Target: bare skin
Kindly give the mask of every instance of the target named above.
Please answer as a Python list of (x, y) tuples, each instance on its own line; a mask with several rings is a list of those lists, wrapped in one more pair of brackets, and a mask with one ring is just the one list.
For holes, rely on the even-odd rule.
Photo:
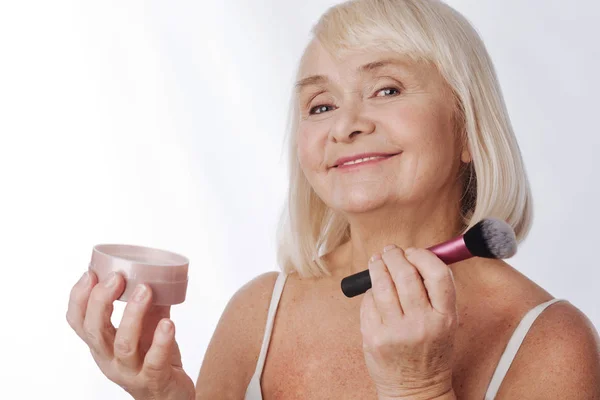
[[(359, 327), (360, 297), (348, 299), (341, 293), (340, 282), (343, 276), (334, 271), (331, 277), (316, 279), (300, 279), (296, 274), (288, 277), (279, 306), (261, 383), (263, 399), (377, 399), (377, 394), (366, 370)], [(473, 259), (452, 265), (457, 291), (457, 298), (460, 322), (455, 345), (456, 356), (453, 371), (453, 387), (458, 399), (482, 399), (494, 370), (510, 336), (525, 313), (538, 304), (551, 299), (551, 295), (503, 261)], [(599, 340), (592, 324), (581, 312), (568, 302), (559, 302), (549, 307), (534, 323), (500, 389), (497, 399), (600, 399), (598, 383), (600, 372)], [(197, 383), (198, 399), (208, 399), (228, 386), (231, 400), (242, 398), (253, 373), (261, 343), (270, 295), (277, 273), (269, 273), (260, 277), (239, 293), (248, 301), (263, 309), (254, 317), (245, 319), (247, 332), (242, 341), (250, 347), (230, 361), (225, 355), (235, 353), (223, 349), (229, 345), (240, 347), (239, 338), (219, 336), (219, 327), (209, 348)], [(346, 265), (347, 245), (328, 255), (333, 265)], [(232, 368), (233, 363), (239, 366), (234, 375), (238, 382), (214, 371)], [(231, 333), (236, 322), (224, 316), (220, 328), (228, 326)], [(552, 373), (548, 372), (548, 362), (553, 364)], [(253, 293), (254, 288), (264, 293)]]
[[(362, 340), (359, 328), (359, 316), (360, 298), (346, 299), (339, 289), (339, 275), (317, 283), (301, 280), (291, 277), (282, 297), (278, 331), (273, 338), (263, 377), (264, 389), (267, 393), (311, 393), (307, 398), (323, 398), (328, 393), (336, 393), (336, 398), (378, 398), (365, 368), (362, 352)], [(458, 291), (459, 327), (455, 344), (457, 357), (454, 366), (453, 386), (458, 398), (482, 398), (497, 361), (510, 334), (523, 314), (536, 304), (549, 300), (551, 296), (503, 263), (477, 260), (460, 263), (452, 267)], [(523, 292), (530, 293), (529, 298), (505, 303), (482, 300), (495, 299), (510, 295), (510, 287), (520, 285)], [(290, 362), (290, 358), (298, 358), (297, 362)], [(296, 306), (304, 303), (307, 307)]]

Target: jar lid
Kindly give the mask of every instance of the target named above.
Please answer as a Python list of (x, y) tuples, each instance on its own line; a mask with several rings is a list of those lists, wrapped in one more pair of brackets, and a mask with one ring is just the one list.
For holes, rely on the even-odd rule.
[(182, 303), (185, 299), (188, 280), (188, 274), (189, 260), (185, 257), (172, 252), (148, 247), (122, 244), (101, 244), (94, 246), (89, 269), (96, 273), (101, 282), (112, 272), (120, 273), (126, 279), (126, 287), (119, 300), (127, 301), (134, 290), (136, 285), (140, 283), (145, 283), (151, 288), (153, 297), (152, 303), (158, 305), (169, 305)]

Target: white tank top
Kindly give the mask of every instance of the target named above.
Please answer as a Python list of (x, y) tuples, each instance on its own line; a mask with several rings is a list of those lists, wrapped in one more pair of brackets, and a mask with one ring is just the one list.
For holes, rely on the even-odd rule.
[[(530, 310), (522, 319), (510, 338), (495, 370), (485, 395), (484, 400), (493, 400), (497, 393), (503, 380), (523, 341), (529, 330), (539, 315), (549, 306), (561, 299), (553, 299), (537, 306)], [(280, 273), (275, 284), (269, 308), (264, 336), (255, 371), (247, 388), (245, 396), (245, 400), (262, 400), (262, 394), (260, 381), (265, 362), (273, 327), (274, 319), (281, 296), (285, 282), (288, 274)]]

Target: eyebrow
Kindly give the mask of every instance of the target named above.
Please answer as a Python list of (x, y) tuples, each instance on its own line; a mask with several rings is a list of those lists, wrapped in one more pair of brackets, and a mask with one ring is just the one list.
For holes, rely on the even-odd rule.
[[(371, 73), (377, 70), (390, 65), (399, 65), (403, 63), (397, 59), (386, 59), (368, 63), (361, 66), (357, 68), (357, 72), (362, 73)], [(313, 75), (299, 80), (295, 85), (296, 91), (298, 92), (302, 90), (305, 86), (324, 84), (330, 81), (326, 76), (322, 75)]]

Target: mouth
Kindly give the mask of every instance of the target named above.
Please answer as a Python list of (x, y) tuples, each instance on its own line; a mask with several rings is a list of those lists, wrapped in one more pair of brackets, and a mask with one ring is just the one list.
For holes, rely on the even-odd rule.
[(401, 154), (401, 152), (397, 153), (389, 154), (378, 153), (374, 154), (372, 153), (368, 154), (364, 154), (351, 157), (342, 158), (335, 162), (332, 168), (341, 169), (354, 169), (359, 166), (378, 163), (385, 160), (393, 157), (397, 155)]

